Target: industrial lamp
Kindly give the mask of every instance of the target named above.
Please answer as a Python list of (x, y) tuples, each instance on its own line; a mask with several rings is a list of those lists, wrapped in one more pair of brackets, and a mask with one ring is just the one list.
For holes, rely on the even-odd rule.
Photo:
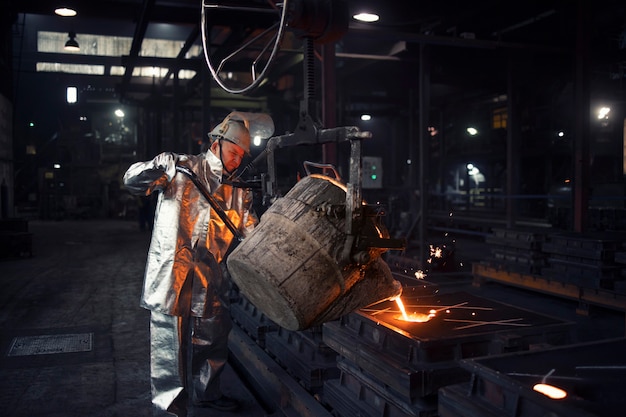
[(66, 7), (60, 7), (55, 9), (55, 14), (56, 14), (63, 17), (72, 17), (77, 15), (77, 13), (74, 9)]
[(66, 42), (64, 48), (65, 50), (70, 51), (79, 51), (80, 49), (79, 45), (75, 38), (76, 37), (76, 33), (70, 30), (69, 34), (69, 38)]

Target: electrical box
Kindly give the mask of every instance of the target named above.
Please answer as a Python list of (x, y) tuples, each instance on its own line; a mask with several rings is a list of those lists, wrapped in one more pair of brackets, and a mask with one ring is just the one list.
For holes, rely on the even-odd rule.
[(377, 189), (382, 188), (383, 184), (383, 176), (382, 157), (363, 156), (362, 161), (362, 189)]

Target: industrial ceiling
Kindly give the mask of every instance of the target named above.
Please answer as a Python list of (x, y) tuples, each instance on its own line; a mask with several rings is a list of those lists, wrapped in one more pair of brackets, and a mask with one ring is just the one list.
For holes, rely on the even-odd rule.
[[(608, 100), (623, 107), (626, 60), (626, 2), (615, 0), (452, 1), (296, 0), (203, 1), (193, 0), (102, 0), (98, 1), (6, 0), (0, 4), (3, 56), (12, 55), (12, 63), (1, 62), (0, 71), (11, 67), (13, 136), (17, 183), (23, 182), (15, 200), (25, 200), (33, 188), (37, 164), (48, 166), (54, 161), (80, 161), (76, 146), (86, 143), (107, 151), (98, 161), (100, 182), (115, 183), (127, 163), (165, 150), (190, 153), (201, 147), (213, 125), (231, 110), (267, 111), (272, 115), (278, 135), (299, 130), (304, 110), (325, 127), (356, 126), (372, 133), (373, 141), (363, 141), (363, 155), (381, 157), (387, 177), (376, 186), (425, 190), (430, 185), (446, 186), (448, 175), (466, 170), (467, 162), (481, 164), (501, 188), (503, 179), (511, 190), (518, 184), (513, 157), (526, 161), (525, 181), (540, 184), (570, 178), (573, 146), (593, 142), (596, 147), (616, 143), (622, 148), (620, 109), (616, 123), (592, 141), (584, 121), (592, 101)], [(338, 165), (341, 173), (347, 151), (338, 147), (319, 157), (300, 149), (290, 149), (281, 155), (282, 172), (292, 180), (299, 161), (317, 159)], [(362, 10), (380, 14), (379, 21), (361, 24), (351, 17)], [(549, 173), (536, 169), (535, 164), (549, 149), (554, 151)], [(80, 88), (78, 106), (65, 103), (65, 86)], [(478, 122), (486, 133), (475, 140), (467, 140), (466, 128)], [(66, 54), (62, 45), (73, 33), (82, 50)], [(76, 7), (79, 15), (65, 18), (53, 14), (58, 6)], [(112, 115), (118, 103), (131, 112), (123, 121)], [(67, 67), (98, 68), (90, 74), (67, 71)], [(595, 156), (597, 166), (617, 167)], [(360, 123), (362, 113), (372, 114), (371, 122)], [(615, 147), (604, 153), (615, 159)], [(575, 135), (558, 136), (563, 129)]]
[[(605, 0), (596, 2), (555, 0), (513, 2), (497, 1), (376, 1), (368, 0), (330, 1), (290, 0), (282, 41), (259, 86), (240, 95), (251, 98), (268, 95), (297, 102), (303, 93), (307, 67), (302, 58), (303, 45), (312, 40), (315, 46), (315, 66), (319, 66), (323, 57), (319, 51), (319, 45), (331, 45), (335, 52), (333, 76), (345, 110), (396, 111), (397, 104), (406, 105), (409, 91), (417, 87), (421, 46), (429, 46), (431, 92), (433, 103), (476, 94), (500, 94), (505, 90), (508, 60), (513, 54), (524, 57), (556, 79), (572, 76), (581, 48), (589, 48), (587, 57), (593, 77), (604, 84), (621, 86), (624, 78), (626, 23), (623, 2)], [(109, 83), (115, 87), (115, 99), (141, 103), (154, 93), (155, 81), (132, 76), (132, 68), (143, 65), (195, 69), (198, 75), (193, 79), (175, 81), (186, 90), (185, 97), (191, 101), (199, 99), (198, 89), (205, 60), (203, 56), (188, 56), (189, 47), (203, 45), (201, 21), (204, 8), (207, 48), (215, 66), (236, 48), (245, 47), (250, 38), (272, 25), (280, 24), (282, 5), (269, 0), (202, 3), (196, 0), (110, 0), (89, 2), (46, 0), (10, 0), (4, 4), (13, 20), (14, 38), (29, 30), (75, 31), (79, 40), (89, 34), (133, 37), (130, 51), (115, 57), (91, 55), (37, 52), (32, 44), (14, 43), (14, 56), (20, 58), (19, 71), (32, 71), (35, 61), (120, 65), (127, 69), (121, 77), (97, 77), (91, 84)], [(257, 75), (267, 61), (258, 51), (264, 45), (270, 53), (275, 45), (270, 37), (262, 39), (227, 64), (241, 81), (232, 88), (237, 91), (250, 84), (252, 75), (249, 60), (259, 55)], [(168, 37), (180, 41), (180, 56), (165, 59), (138, 55), (142, 44), (147, 37)], [(158, 79), (159, 94), (166, 97), (173, 95), (174, 71)], [(370, 24), (356, 22), (349, 17), (361, 10), (376, 11), (381, 20)], [(77, 16), (66, 19), (53, 14), (58, 5), (73, 6), (79, 11)], [(316, 71), (312, 78), (318, 92), (324, 80)]]
[[(458, 107), (467, 110), (467, 102), (505, 102), (512, 70), (543, 95), (558, 95), (571, 90), (582, 72), (593, 93), (622, 97), (626, 41), (626, 5), (616, 0), (596, 1), (546, 0), (511, 2), (495, 0), (461, 1), (290, 0), (281, 26), (283, 4), (268, 0), (231, 1), (167, 0), (122, 0), (80, 1), (7, 0), (3, 4), (3, 16), (9, 17), (12, 33), (16, 115), (43, 114), (56, 103), (45, 98), (47, 91), (71, 81), (79, 86), (83, 103), (122, 103), (142, 107), (161, 106), (205, 112), (207, 105), (226, 111), (249, 108), (266, 110), (269, 103), (279, 103), (274, 115), (278, 133), (294, 128), (303, 102), (310, 100), (313, 107), (306, 107), (316, 119), (324, 119), (329, 110), (336, 114), (328, 125), (352, 125), (362, 113), (407, 119), (414, 116), (420, 100), (427, 94), (431, 109)], [(39, 62), (50, 62), (53, 68), (63, 64), (103, 66), (101, 76), (38, 72)], [(146, 51), (152, 39), (173, 40), (178, 50), (165, 56), (157, 51)], [(58, 51), (42, 51), (36, 35), (44, 32), (57, 33)], [(96, 38), (127, 39), (126, 47), (104, 54)], [(61, 45), (71, 31), (82, 45), (80, 53), (64, 53)], [(379, 22), (361, 24), (350, 17), (361, 10), (379, 13)], [(53, 11), (59, 5), (75, 7), (79, 15), (68, 18), (56, 16)], [(137, 69), (149, 67), (164, 69), (151, 77), (136, 76)], [(227, 88), (220, 88), (208, 69), (210, 62)], [(187, 70), (192, 76), (181, 78), (179, 70)], [(207, 125), (191, 136), (198, 139)], [(274, 42), (280, 34), (280, 45)]]

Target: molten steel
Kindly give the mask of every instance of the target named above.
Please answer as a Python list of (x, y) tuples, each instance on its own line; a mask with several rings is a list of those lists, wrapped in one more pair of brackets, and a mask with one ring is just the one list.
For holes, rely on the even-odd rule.
[(567, 395), (566, 391), (565, 391), (560, 388), (548, 384), (540, 383), (533, 386), (533, 390), (534, 390), (552, 399), (564, 399)]
[(411, 322), (426, 322), (435, 316), (435, 310), (430, 310), (428, 314), (415, 312), (411, 313), (407, 313), (404, 305), (400, 297), (396, 297), (395, 300), (400, 310), (401, 314), (393, 318), (400, 320)]

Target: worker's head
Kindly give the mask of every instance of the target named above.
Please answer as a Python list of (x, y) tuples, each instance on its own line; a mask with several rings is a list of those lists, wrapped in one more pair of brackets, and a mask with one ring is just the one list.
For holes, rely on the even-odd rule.
[(211, 145), (210, 150), (221, 159), (225, 169), (230, 175), (238, 168), (242, 160), (245, 155), (250, 155), (251, 136), (260, 139), (267, 139), (273, 134), (274, 130), (273, 120), (268, 114), (233, 111), (218, 125), (208, 134)]
[(209, 135), (211, 142), (210, 151), (220, 158), (226, 172), (230, 174), (234, 172), (239, 166), (246, 155), (250, 155), (250, 134), (243, 121), (234, 119), (229, 114), (220, 124), (215, 127)]

